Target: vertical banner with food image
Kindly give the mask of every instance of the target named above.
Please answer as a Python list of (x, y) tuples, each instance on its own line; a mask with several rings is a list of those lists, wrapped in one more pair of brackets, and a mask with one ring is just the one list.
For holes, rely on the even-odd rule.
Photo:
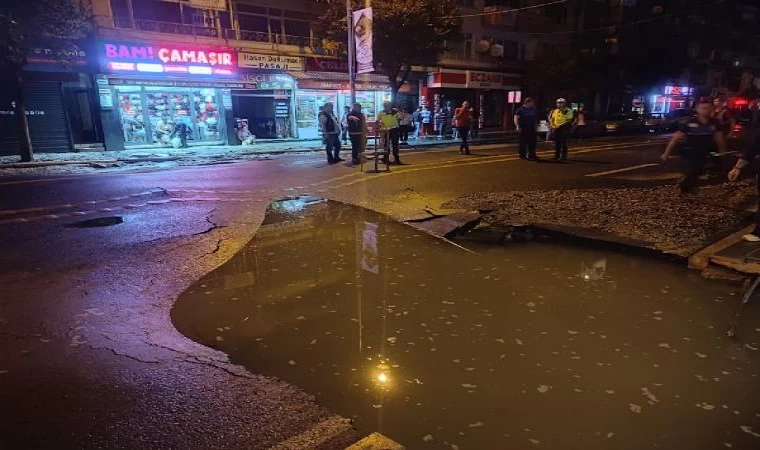
[(353, 26), (352, 30), (354, 34), (355, 47), (356, 51), (357, 74), (374, 72), (373, 55), (373, 12), (372, 8), (365, 8), (353, 12)]

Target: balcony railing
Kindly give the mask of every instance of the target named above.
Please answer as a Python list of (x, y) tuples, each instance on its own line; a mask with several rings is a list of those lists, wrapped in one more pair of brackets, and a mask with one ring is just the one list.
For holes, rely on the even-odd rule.
[(134, 29), (145, 31), (173, 34), (207, 37), (221, 37), (218, 29), (214, 27), (209, 27), (201, 25), (183, 24), (142, 19), (134, 19)]
[(297, 36), (256, 31), (225, 29), (219, 29), (202, 25), (184, 24), (143, 19), (133, 19), (115, 16), (114, 21), (115, 27), (119, 28), (171, 34), (221, 38), (281, 45), (290, 45), (318, 50), (317, 53), (337, 53), (337, 49), (332, 50), (324, 49), (320, 39), (306, 36)]

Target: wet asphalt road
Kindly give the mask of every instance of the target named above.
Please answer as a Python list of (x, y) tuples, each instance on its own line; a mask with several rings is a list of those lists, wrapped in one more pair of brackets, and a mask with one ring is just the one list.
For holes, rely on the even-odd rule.
[[(341, 448), (361, 436), (304, 391), (271, 378), (260, 377), (229, 361), (225, 354), (185, 338), (171, 325), (169, 312), (179, 293), (232, 256), (257, 232), (269, 200), (297, 193), (309, 193), (368, 207), (398, 218), (413, 217), (458, 195), (485, 190), (642, 185), (673, 181), (675, 165), (635, 167), (655, 163), (663, 144), (638, 138), (589, 141), (576, 146), (569, 165), (516, 161), (514, 147), (492, 146), (477, 148), (472, 157), (462, 157), (450, 148), (404, 155), (408, 164), (387, 175), (364, 175), (344, 165), (327, 167), (320, 155), (281, 156), (272, 160), (157, 172), (0, 181), (0, 239), (3, 250), (0, 277), (3, 293), (0, 303), (0, 402), (13, 408), (5, 410), (0, 435), (9, 448), (24, 447), (49, 448), (104, 447), (267, 448), (283, 443), (292, 448)], [(121, 215), (125, 223), (105, 228), (70, 228), (64, 226), (84, 218)]]

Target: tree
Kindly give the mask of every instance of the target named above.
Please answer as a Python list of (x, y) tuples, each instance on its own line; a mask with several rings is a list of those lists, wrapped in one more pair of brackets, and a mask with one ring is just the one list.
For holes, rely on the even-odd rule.
[(0, 6), (0, 75), (13, 88), (15, 105), (14, 110), (17, 119), (20, 145), (20, 156), (22, 161), (33, 161), (33, 151), (29, 131), (23, 92), (23, 72), (30, 49), (43, 42), (46, 48), (51, 48), (64, 65), (73, 46), (72, 41), (86, 36), (90, 29), (90, 7), (81, 0), (20, 0), (16, 1), (4, 0)]
[[(377, 72), (388, 76), (394, 102), (398, 90), (408, 78), (412, 65), (437, 65), (439, 57), (446, 49), (446, 43), (461, 38), (461, 19), (456, 17), (458, 13), (457, 0), (374, 0), (372, 4), (374, 17), (373, 37), (374, 41), (373, 50)], [(321, 0), (328, 7), (320, 19), (320, 32), (327, 38), (340, 42), (347, 42), (346, 4), (344, 0)], [(351, 0), (353, 10), (362, 8), (364, 4), (362, 0)]]

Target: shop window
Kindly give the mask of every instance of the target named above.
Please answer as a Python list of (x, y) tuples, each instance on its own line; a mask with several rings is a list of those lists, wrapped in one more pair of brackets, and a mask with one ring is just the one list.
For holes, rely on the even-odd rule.
[(179, 3), (173, 3), (156, 0), (132, 0), (133, 4), (133, 11), (136, 19), (145, 19), (163, 22), (182, 23), (181, 12), (179, 7)]
[(219, 141), (223, 139), (222, 118), (219, 111), (219, 98), (216, 89), (156, 87), (117, 86), (116, 91), (119, 107), (119, 112), (125, 143), (138, 145), (143, 144), (169, 145), (176, 124), (184, 123), (188, 130), (187, 141)]
[(117, 93), (121, 122), (124, 138), (126, 144), (143, 144), (147, 143), (147, 130), (144, 120), (142, 98), (142, 89), (139, 87), (118, 87)]
[(118, 17), (129, 17), (129, 12), (127, 0), (111, 0), (110, 2), (113, 16)]
[(286, 11), (288, 10), (284, 11), (284, 18), (299, 19), (305, 21), (309, 21), (313, 19), (312, 15), (308, 13), (296, 11)]
[(278, 19), (271, 19), (270, 17), (269, 24), (270, 28), (270, 32), (274, 35), (277, 35), (284, 34), (282, 31), (282, 21)]
[(285, 35), (296, 36), (310, 36), (310, 32), (311, 30), (309, 22), (298, 21), (294, 20), (287, 20), (287, 18), (284, 22), (285, 30)]
[(246, 13), (259, 14), (264, 16), (268, 16), (267, 8), (243, 3), (237, 3), (235, 6), (235, 10), (239, 13)]
[(514, 41), (508, 40), (504, 42), (504, 51), (503, 58), (506, 60), (517, 60), (519, 56), (519, 41)]
[(268, 20), (266, 17), (254, 16), (243, 15), (239, 15), (238, 18), (239, 25), (241, 30), (248, 31), (254, 31), (259, 32), (268, 33)]

